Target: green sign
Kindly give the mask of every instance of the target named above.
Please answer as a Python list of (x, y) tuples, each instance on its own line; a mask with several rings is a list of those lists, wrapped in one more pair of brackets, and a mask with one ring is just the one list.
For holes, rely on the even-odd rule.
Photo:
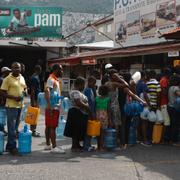
[(56, 7), (6, 7), (2, 6), (4, 7), (0, 7), (0, 37), (61, 37), (62, 35), (62, 16), (63, 12), (62, 8)]

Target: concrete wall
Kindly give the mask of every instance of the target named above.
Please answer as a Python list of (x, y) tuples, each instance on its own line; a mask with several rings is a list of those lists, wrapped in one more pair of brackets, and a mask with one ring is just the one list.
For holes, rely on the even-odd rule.
[[(109, 21), (107, 22), (106, 22), (95, 27), (99, 28), (97, 29), (99, 30), (108, 36), (112, 39), (114, 39), (114, 23), (113, 21)], [(101, 34), (97, 32), (95, 34), (95, 41), (98, 42), (103, 41), (107, 41), (110, 40)]]

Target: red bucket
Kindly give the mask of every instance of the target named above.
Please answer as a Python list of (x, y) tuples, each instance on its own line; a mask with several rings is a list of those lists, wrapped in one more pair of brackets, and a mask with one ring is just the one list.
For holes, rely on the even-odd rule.
[(56, 128), (58, 126), (58, 122), (60, 113), (59, 111), (54, 109), (52, 110), (46, 109), (45, 112), (45, 125), (48, 127)]

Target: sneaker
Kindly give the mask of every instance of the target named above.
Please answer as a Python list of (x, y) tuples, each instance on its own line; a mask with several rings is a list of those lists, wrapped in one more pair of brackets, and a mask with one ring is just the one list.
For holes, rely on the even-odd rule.
[(40, 133), (37, 131), (33, 131), (32, 136), (35, 137), (40, 137)]
[(44, 150), (49, 151), (47, 150), (51, 150), (51, 145), (46, 145), (44, 148)]
[(51, 153), (60, 154), (65, 154), (65, 152), (62, 148), (58, 147), (56, 147), (52, 149), (51, 152)]
[(140, 144), (146, 147), (151, 147), (153, 145), (149, 142), (141, 142)]

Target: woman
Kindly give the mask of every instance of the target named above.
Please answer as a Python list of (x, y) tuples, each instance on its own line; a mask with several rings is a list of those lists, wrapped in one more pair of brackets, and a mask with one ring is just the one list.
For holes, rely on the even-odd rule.
[(74, 87), (74, 91), (73, 89), (70, 93), (70, 97), (72, 105), (72, 107), (69, 111), (68, 114), (67, 121), (64, 133), (65, 136), (73, 138), (72, 139), (72, 148), (71, 148), (73, 152), (77, 152), (82, 150), (82, 148), (80, 145), (80, 141), (83, 141), (85, 137), (86, 133), (88, 117), (89, 112), (90, 114), (90, 109), (88, 104), (88, 100), (86, 96), (82, 93), (84, 89), (85, 83), (85, 82), (84, 78), (80, 77), (79, 77), (75, 80)]
[[(126, 102), (127, 97), (130, 97), (136, 100), (145, 105), (146, 105), (146, 102), (144, 101), (136, 95), (130, 90), (129, 83), (131, 79), (131, 75), (127, 73), (124, 75), (124, 79), (123, 79), (118, 75), (116, 70), (112, 69), (110, 72), (110, 81), (107, 83), (106, 84), (110, 87), (112, 95), (111, 93), (111, 102), (113, 102), (112, 104), (112, 109), (116, 109), (117, 110), (113, 110), (112, 112), (114, 111), (114, 117), (112, 120), (115, 124), (118, 130), (118, 135), (120, 132), (120, 136), (122, 147), (125, 149), (128, 143), (128, 138), (130, 125), (131, 119), (132, 117), (125, 116), (124, 111), (124, 106)], [(117, 94), (117, 87), (119, 90), (119, 94)], [(123, 94), (123, 97), (120, 95)], [(119, 105), (119, 108), (116, 106)], [(114, 105), (116, 108), (113, 107)], [(119, 103), (118, 101), (119, 99)], [(117, 115), (118, 113), (118, 117)]]

